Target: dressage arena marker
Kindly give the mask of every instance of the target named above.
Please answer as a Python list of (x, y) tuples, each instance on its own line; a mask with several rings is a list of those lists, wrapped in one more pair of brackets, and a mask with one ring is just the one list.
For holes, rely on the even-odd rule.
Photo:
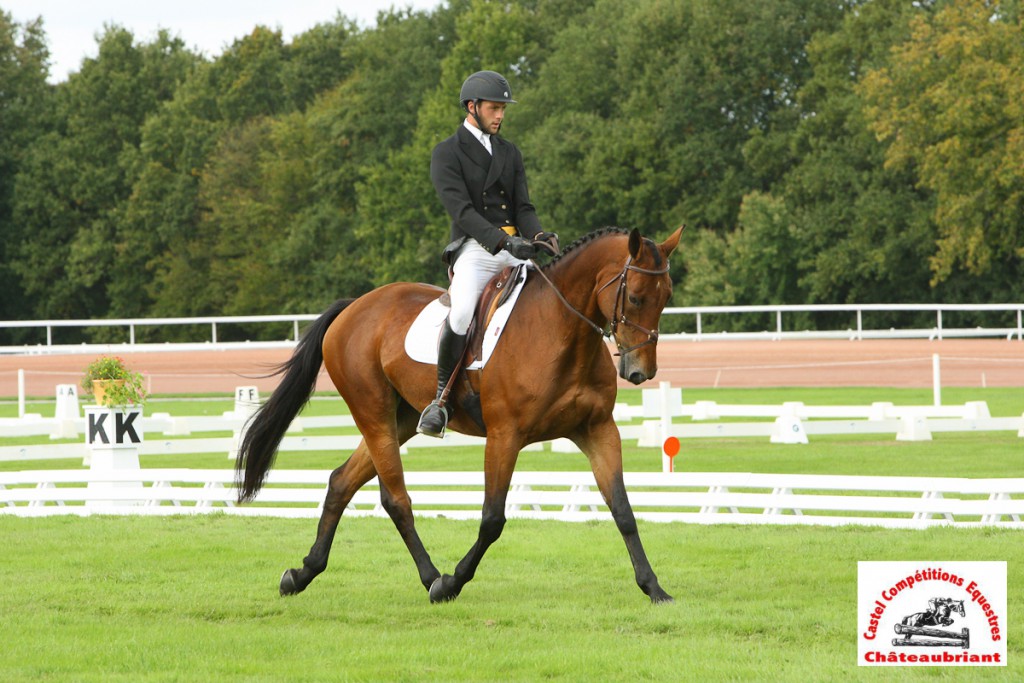
[[(87, 448), (86, 462), (91, 470), (103, 476), (107, 476), (116, 471), (140, 472), (139, 449), (143, 435), (140, 419), (142, 415), (142, 407), (127, 408), (100, 406), (87, 406), (85, 410), (87, 427), (85, 441)], [(132, 488), (142, 486), (140, 481), (114, 482), (100, 480), (89, 482), (88, 488), (102, 490), (104, 494), (110, 495), (113, 488)], [(96, 506), (134, 504), (130, 501), (112, 499), (87, 500), (86, 505)]]
[(674, 459), (680, 450), (680, 443), (678, 437), (670, 436), (665, 441), (663, 445), (663, 453), (668, 459), (668, 472), (674, 472)]
[(237, 386), (234, 393), (235, 402), (233, 411), (225, 412), (224, 417), (229, 419), (242, 420), (241, 424), (233, 432), (233, 445), (228, 454), (228, 459), (232, 461), (236, 459), (240, 445), (247, 429), (251, 418), (257, 411), (260, 406), (259, 390), (257, 386)]
[(78, 435), (74, 422), (80, 418), (80, 411), (79, 400), (76, 384), (57, 384), (56, 389), (56, 403), (54, 419), (56, 423), (56, 428), (50, 435), (50, 439), (74, 438)]

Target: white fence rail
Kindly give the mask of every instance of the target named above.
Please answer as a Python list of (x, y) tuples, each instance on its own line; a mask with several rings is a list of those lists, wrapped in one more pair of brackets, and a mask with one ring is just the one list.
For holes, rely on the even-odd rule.
[[(625, 480), (637, 518), (653, 521), (680, 521), (696, 523), (848, 525), (857, 524), (904, 528), (921, 528), (938, 525), (1022, 527), (1024, 479), (986, 479), (727, 473), (626, 473)], [(218, 512), (255, 516), (319, 517), (329, 470), (272, 470), (264, 489), (252, 504), (237, 506), (233, 470), (145, 469), (132, 471), (32, 471), (0, 473), (0, 514), (27, 516), (113, 514), (169, 515)], [(589, 472), (515, 472), (508, 495), (506, 513), (509, 518), (548, 519), (567, 521), (611, 520), (610, 514)], [(483, 497), (483, 474), (479, 472), (409, 472), (406, 477), (417, 515), (479, 520)], [(357, 493), (346, 515), (385, 517), (375, 479)]]
[[(930, 440), (933, 432), (1013, 431), (1024, 438), (1024, 417), (991, 417), (985, 401), (974, 401), (959, 405), (934, 405), (898, 406), (888, 402), (841, 406), (809, 406), (797, 401), (771, 405), (753, 404), (722, 404), (707, 400), (684, 405), (681, 390), (662, 382), (658, 389), (644, 389), (642, 405), (616, 404), (614, 414), (623, 441), (637, 440), (639, 446), (660, 448), (669, 436), (684, 438), (734, 437), (768, 437), (775, 443), (806, 443), (806, 435), (891, 434), (898, 440)], [(161, 438), (148, 437), (140, 446), (140, 455), (203, 453), (235, 454), (245, 421), (251, 413), (236, 405), (236, 409), (219, 416), (173, 416), (164, 412), (141, 418), (137, 426), (148, 435), (159, 433)], [(354, 428), (354, 420), (348, 415), (298, 418), (293, 421), (281, 446), (282, 451), (322, 451), (351, 452), (361, 440), (358, 435), (301, 435), (304, 429)], [(32, 414), (19, 418), (0, 418), (0, 437), (50, 436), (55, 439), (78, 437), (86, 432), (86, 421), (76, 404), (62, 407), (58, 404), (53, 418)], [(6, 446), (0, 447), (0, 461), (86, 458), (88, 450), (84, 443), (65, 443)], [(423, 447), (482, 446), (485, 439), (452, 433), (439, 440), (416, 435), (402, 449)], [(576, 452), (575, 445), (563, 438), (549, 443), (551, 449), (560, 452)], [(232, 431), (232, 437), (182, 439), (177, 437), (220, 431)], [(719, 421), (723, 418), (763, 418), (756, 422)], [(679, 417), (690, 418), (691, 422), (672, 421)], [(545, 444), (535, 444), (529, 449), (543, 449)], [(640, 418), (659, 418), (638, 423)]]
[[(185, 350), (189, 348), (206, 349), (231, 347), (241, 345), (254, 348), (261, 347), (293, 346), (300, 337), (300, 323), (314, 320), (319, 316), (315, 314), (298, 314), (293, 315), (221, 316), (158, 318), (112, 319), (26, 320), (0, 322), (0, 327), (7, 329), (42, 329), (45, 333), (45, 344), (0, 347), (0, 353), (42, 352), (53, 351), (64, 353), (73, 352), (94, 352), (97, 347), (108, 348), (126, 347), (133, 350), (160, 349)], [(270, 342), (245, 342), (225, 343), (219, 340), (218, 326), (234, 324), (276, 324), (291, 323), (291, 336), (286, 339)], [(208, 339), (186, 344), (148, 343), (136, 343), (136, 333), (139, 328), (152, 327), (178, 327), (192, 325), (209, 326), (210, 332)], [(128, 336), (121, 344), (61, 344), (54, 341), (54, 330), (63, 328), (82, 329), (99, 327), (121, 328)]]
[[(695, 316), (694, 331), (662, 335), (666, 338), (702, 340), (711, 339), (825, 339), (916, 338), (997, 337), (1024, 340), (1024, 303), (1003, 304), (870, 304), (671, 307), (665, 309), (663, 319), (669, 321), (676, 316)], [(7, 329), (39, 329), (43, 333), (35, 344), (0, 346), (0, 353), (95, 352), (99, 350), (174, 350), (227, 348), (286, 347), (294, 345), (300, 334), (300, 324), (318, 318), (316, 314), (290, 315), (218, 316), (172, 318), (37, 320), (1, 321), (0, 327)], [(289, 323), (292, 331), (286, 339), (262, 342), (222, 342), (218, 326)], [(766, 313), (775, 317), (774, 329), (709, 333), (704, 331), (707, 316), (733, 316)], [(139, 328), (175, 327), (188, 325), (209, 326), (208, 338), (188, 343), (136, 342)], [(913, 329), (873, 328), (865, 322), (865, 315), (879, 312), (911, 313), (915, 312), (934, 313), (935, 326)], [(58, 329), (81, 329), (99, 327), (118, 328), (124, 331), (125, 337), (122, 343), (72, 344), (56, 342), (53, 333)], [(849, 325), (831, 330), (786, 330), (786, 317), (798, 313), (847, 313), (850, 317)], [(1004, 318), (1004, 323), (991, 327), (950, 327), (944, 323), (943, 315), (952, 313), (984, 313)], [(667, 330), (673, 324), (662, 324)]]
[[(658, 472), (626, 474), (626, 482), (639, 519), (704, 523), (861, 524), (916, 528), (939, 524), (1020, 526), (1024, 507), (1024, 479), (990, 479)], [(253, 505), (235, 506), (234, 473), (228, 470), (146, 469), (135, 466), (121, 469), (40, 470), (0, 473), (0, 514), (31, 515), (74, 514), (170, 514), (221, 511), (231, 514), (317, 517), (330, 472), (314, 470), (280, 470), (271, 472), (267, 486)], [(706, 402), (682, 404), (680, 391), (665, 385), (643, 392), (643, 406), (616, 404), (615, 413), (623, 439), (660, 450), (667, 437), (766, 436), (776, 443), (796, 443), (792, 429), (804, 436), (822, 434), (894, 433), (897, 439), (930, 439), (933, 431), (1014, 430), (1024, 438), (1024, 418), (992, 418), (984, 401), (956, 406), (899, 406), (879, 402), (867, 406), (729, 405)], [(517, 472), (513, 478), (506, 511), (509, 517), (570, 520), (611, 519), (589, 472)], [(162, 438), (149, 437), (135, 445), (138, 455), (216, 453), (233, 459), (246, 414), (236, 402), (236, 410), (217, 417), (172, 417), (165, 413), (139, 419), (139, 432), (161, 432)], [(483, 474), (478, 472), (408, 473), (407, 478), (419, 514), (477, 519), (483, 499)], [(350, 416), (299, 418), (281, 444), (281, 451), (352, 451), (362, 438), (358, 435), (301, 435), (301, 428), (352, 427)], [(85, 442), (0, 447), (0, 461), (80, 457), (87, 465), (92, 452)], [(35, 418), (10, 421), (24, 433), (45, 434), (56, 428), (78, 435), (85, 429), (84, 419)], [(375, 482), (358, 493), (349, 512), (355, 515), (383, 515)], [(451, 434), (440, 440), (417, 436), (402, 448), (481, 445), (484, 439)], [(187, 434), (232, 429), (233, 437), (176, 438)], [(576, 450), (566, 439), (530, 449)], [(762, 422), (709, 422), (724, 416), (762, 418)], [(11, 437), (14, 426), (0, 421), (0, 434)], [(691, 422), (672, 422), (673, 417), (689, 417)]]
[[(806, 436), (872, 434), (888, 434), (901, 441), (931, 440), (933, 433), (950, 432), (1010, 431), (1024, 438), (1024, 417), (929, 417), (921, 405), (922, 412), (905, 411), (901, 416), (864, 419), (801, 420), (784, 414), (772, 421), (744, 422), (673, 422), (666, 426), (661, 420), (650, 420), (637, 424), (619, 424), (619, 432), (623, 441), (636, 441), (639, 447), (661, 448), (668, 436), (681, 438), (762, 437), (776, 443), (806, 443)], [(234, 458), (243, 421), (235, 418), (168, 418), (154, 416), (142, 419), (139, 426), (148, 436), (138, 447), (141, 456), (209, 453), (221, 453)], [(283, 437), (281, 452), (327, 451), (347, 454), (358, 447), (360, 435), (301, 435), (302, 428), (351, 425), (350, 416), (318, 418), (301, 418), (292, 425), (290, 435)], [(0, 447), (0, 462), (63, 459), (87, 459), (89, 451), (85, 443), (60, 443), (6, 446)], [(64, 429), (62, 436), (74, 436), (84, 431), (84, 420), (63, 421), (41, 418), (37, 420), (0, 420), (0, 434), (6, 436), (52, 434), (54, 429)], [(401, 447), (404, 454), (410, 448), (484, 446), (484, 438), (450, 433), (440, 440), (417, 435)], [(577, 452), (576, 446), (565, 438), (553, 442), (533, 444), (524, 450), (539, 450), (548, 447), (557, 452)], [(195, 438), (175, 438), (183, 434), (227, 430), (234, 430), (233, 437)], [(749, 406), (753, 415), (760, 415), (762, 406), (717, 405), (716, 409), (736, 415)], [(153, 438), (153, 432), (161, 432), (163, 437)]]
[[(780, 305), (669, 307), (664, 310), (664, 316), (685, 315), (695, 316), (695, 332), (664, 336), (701, 341), (709, 339), (849, 339), (856, 340), (871, 339), (924, 338), (928, 339), (990, 337), (1024, 340), (1024, 304), (818, 304), (820, 305)], [(766, 313), (774, 315), (776, 327), (772, 330), (708, 333), (703, 332), (705, 317), (711, 315), (735, 315), (752, 313)], [(875, 328), (865, 325), (865, 312), (922, 312), (935, 314), (935, 325), (931, 327), (906, 329)], [(785, 330), (784, 315), (797, 313), (851, 313), (851, 324), (846, 328), (831, 330)], [(1006, 323), (997, 327), (950, 327), (943, 324), (943, 312), (1004, 313)]]
[[(869, 405), (837, 406), (806, 406), (801, 401), (773, 405), (745, 404), (729, 405), (706, 400), (683, 405), (681, 390), (662, 382), (657, 389), (644, 390), (642, 406), (616, 406), (622, 417), (659, 417), (657, 421), (645, 421), (639, 434), (624, 426), (623, 439), (636, 434), (640, 446), (662, 445), (670, 436), (681, 438), (738, 437), (769, 437), (772, 443), (807, 443), (808, 435), (893, 434), (898, 441), (932, 440), (932, 432), (1016, 431), (1019, 437), (1024, 437), (1024, 413), (1019, 417), (991, 417), (986, 401), (974, 401), (959, 405), (896, 406), (888, 402), (876, 402)], [(722, 422), (696, 424), (701, 421), (718, 420), (723, 417), (748, 417), (775, 418), (774, 422)], [(673, 417), (690, 417), (695, 422), (687, 423), (673, 422)]]

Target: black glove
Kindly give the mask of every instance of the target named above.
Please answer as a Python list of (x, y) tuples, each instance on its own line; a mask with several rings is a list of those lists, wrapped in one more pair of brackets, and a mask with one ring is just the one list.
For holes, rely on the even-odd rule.
[(501, 247), (517, 259), (526, 260), (536, 257), (537, 253), (537, 247), (529, 241), (520, 237), (514, 236), (507, 236)]

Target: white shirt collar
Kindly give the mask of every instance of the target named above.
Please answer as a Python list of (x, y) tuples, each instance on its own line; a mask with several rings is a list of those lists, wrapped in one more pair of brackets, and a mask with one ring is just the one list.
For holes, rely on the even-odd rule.
[(484, 147), (488, 153), (492, 153), (491, 143), (489, 134), (485, 133), (478, 128), (472, 125), (468, 120), (464, 120), (464, 125)]

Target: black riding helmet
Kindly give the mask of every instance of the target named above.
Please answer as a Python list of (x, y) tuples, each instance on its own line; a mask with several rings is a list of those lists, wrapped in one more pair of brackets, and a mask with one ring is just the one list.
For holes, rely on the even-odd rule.
[(506, 79), (495, 71), (479, 71), (469, 76), (464, 82), (460, 92), (460, 101), (464, 110), (469, 112), (468, 102), (472, 100), (475, 104), (474, 111), (470, 113), (476, 121), (478, 127), (484, 129), (477, 113), (477, 109), (481, 100), (514, 104), (515, 100), (511, 99), (511, 90)]
[(467, 102), (484, 100), (514, 104), (515, 100), (511, 98), (511, 89), (506, 79), (495, 71), (479, 71), (469, 76), (463, 83), (460, 93), (460, 101), (464, 109), (468, 110)]

